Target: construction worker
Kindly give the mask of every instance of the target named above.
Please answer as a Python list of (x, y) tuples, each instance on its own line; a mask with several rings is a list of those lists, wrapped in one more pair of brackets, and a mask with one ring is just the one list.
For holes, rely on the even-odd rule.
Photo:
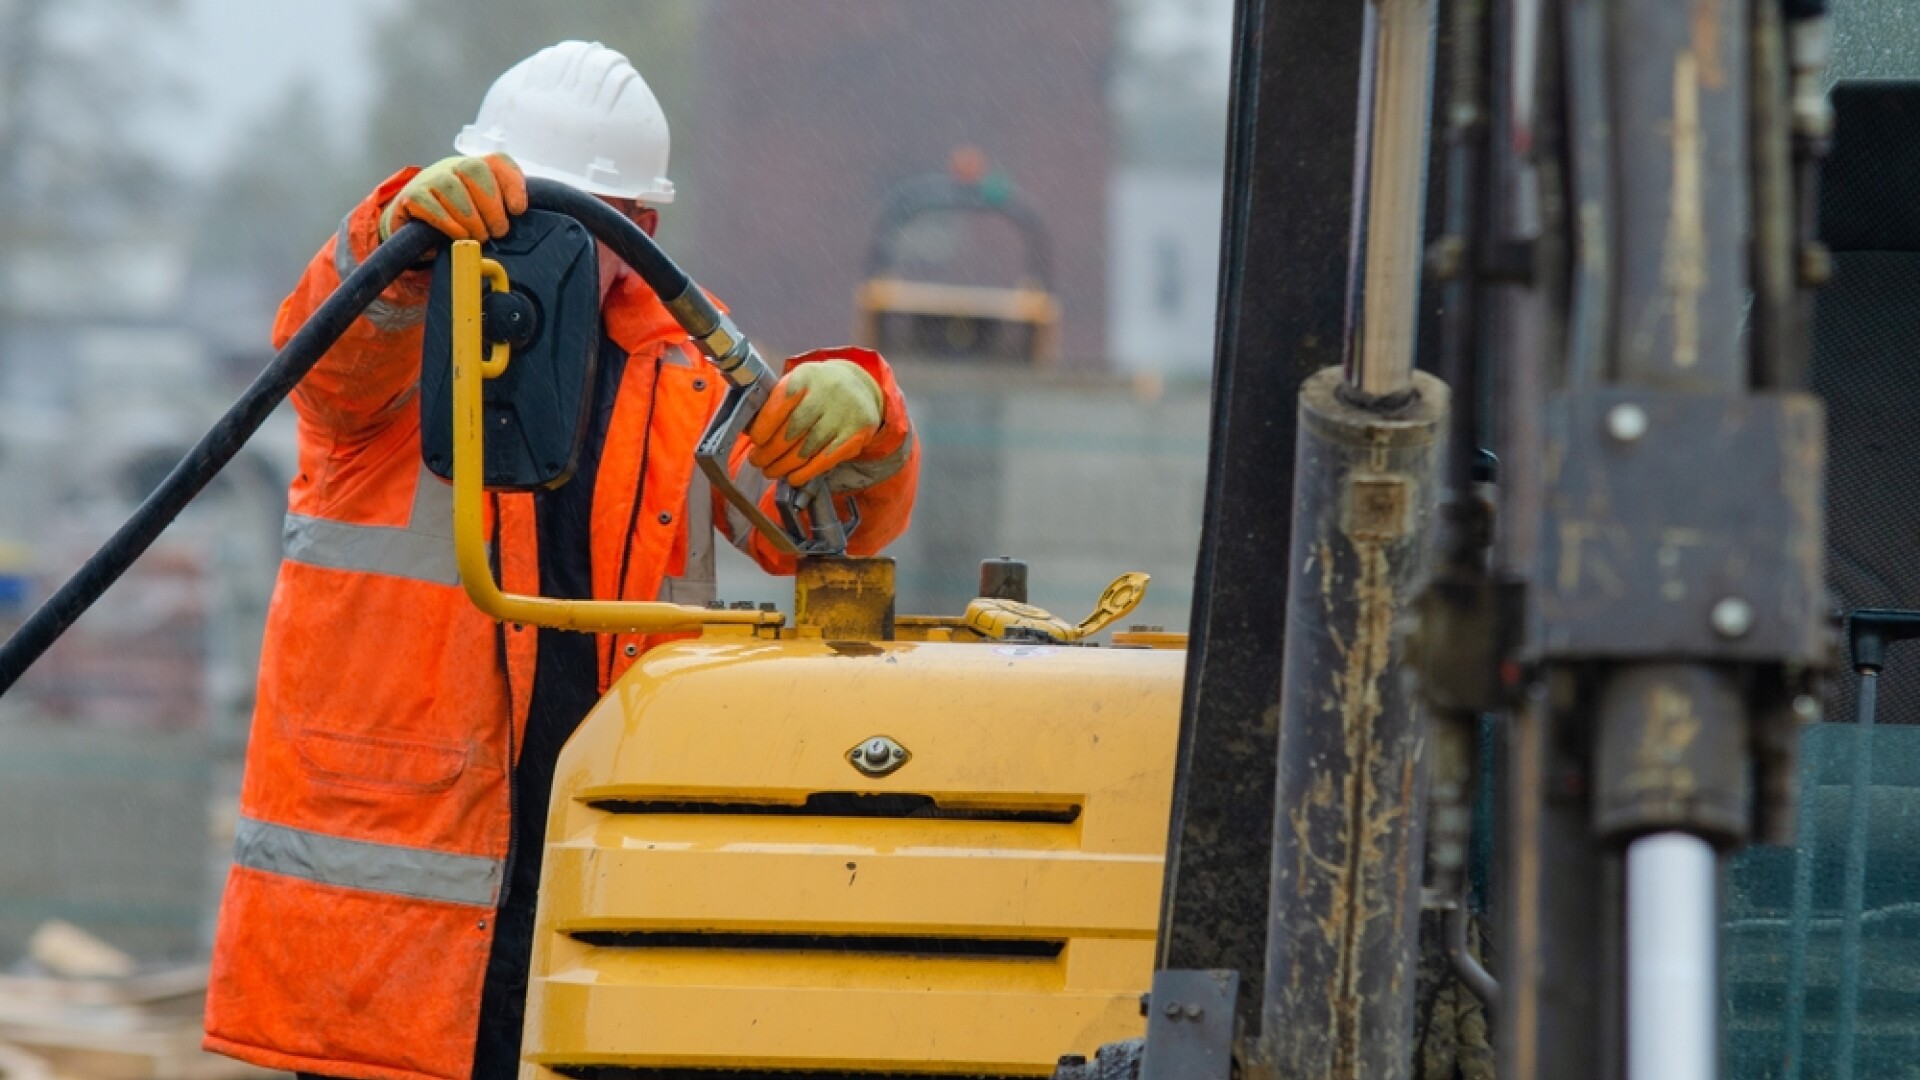
[[(631, 635), (583, 635), (496, 624), (467, 602), (454, 567), (450, 487), (422, 467), (418, 386), (428, 271), (411, 270), (374, 302), (296, 390), (301, 471), (291, 484), (285, 555), (269, 614), (236, 843), (217, 933), (207, 1011), (207, 1048), (264, 1066), (324, 1076), (404, 1080), (515, 1075), (547, 801), (557, 752), (591, 705), (657, 640)], [(714, 527), (771, 573), (794, 568), (714, 496), (693, 462), (694, 447), (724, 388), (647, 286), (602, 251), (602, 342), (585, 450), (571, 482), (550, 492), (489, 495), (489, 531), (504, 588), (554, 597), (704, 602), (714, 596)], [(280, 310), (274, 339), (283, 344), (372, 249), (408, 221), (425, 221), (451, 238), (499, 237), (526, 202), (523, 175), (559, 180), (602, 197), (650, 232), (675, 191), (666, 177), (669, 128), (653, 93), (622, 55), (597, 43), (561, 42), (503, 73), (453, 146), (462, 156), (393, 175), (350, 212)], [(830, 349), (794, 358), (750, 432), (750, 477), (803, 483), (820, 474), (860, 508), (851, 551), (871, 555), (905, 530), (917, 480), (918, 454), (902, 396), (882, 358), (862, 349)]]

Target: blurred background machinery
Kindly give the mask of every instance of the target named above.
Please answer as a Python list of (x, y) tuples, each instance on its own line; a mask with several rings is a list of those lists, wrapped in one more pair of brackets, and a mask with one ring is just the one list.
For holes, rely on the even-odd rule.
[[(856, 341), (891, 357), (1050, 365), (1058, 358), (1059, 306), (1051, 291), (1052, 253), (1043, 221), (1005, 173), (990, 169), (984, 155), (975, 146), (956, 149), (947, 174), (928, 174), (903, 183), (888, 196), (875, 229), (865, 279), (856, 292)], [(965, 263), (981, 261), (982, 234), (1010, 231), (1017, 237), (1021, 267), (1010, 284), (979, 284), (956, 279)]]

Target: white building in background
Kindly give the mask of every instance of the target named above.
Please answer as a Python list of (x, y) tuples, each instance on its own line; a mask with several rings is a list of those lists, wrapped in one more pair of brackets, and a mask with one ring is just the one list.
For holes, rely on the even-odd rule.
[(1108, 343), (1114, 369), (1122, 372), (1180, 380), (1209, 378), (1213, 348), (1233, 14), (1232, 0), (1115, 0), (1119, 11), (1110, 92), (1118, 151), (1108, 201)]
[(1222, 179), (1221, 171), (1203, 166), (1142, 165), (1117, 168), (1109, 190), (1108, 346), (1116, 370), (1174, 378), (1207, 378), (1211, 373), (1219, 257)]

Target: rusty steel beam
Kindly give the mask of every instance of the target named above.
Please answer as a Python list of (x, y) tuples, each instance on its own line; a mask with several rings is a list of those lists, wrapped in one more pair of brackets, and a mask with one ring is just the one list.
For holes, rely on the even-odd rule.
[(1365, 225), (1356, 221), (1345, 364), (1316, 373), (1300, 390), (1277, 776), (1273, 813), (1272, 879), (1261, 1029), (1251, 1075), (1302, 1080), (1395, 1080), (1412, 1076), (1427, 789), (1426, 734), (1412, 687), (1401, 670), (1407, 656), (1401, 621), (1422, 583), (1448, 419), (1448, 385), (1413, 368), (1431, 93), (1434, 9), (1433, 0), (1368, 0), (1360, 111), (1369, 131), (1356, 158), (1354, 188), (1366, 197)]
[(1236, 13), (1209, 466), (1157, 956), (1159, 969), (1230, 969), (1242, 974), (1239, 1016), (1248, 1035), (1257, 1029), (1264, 960), (1275, 759), (1288, 575), (1280, 567), (1288, 546), (1297, 390), (1308, 375), (1342, 360), (1363, 12), (1352, 0), (1239, 0)]
[(1747, 390), (1748, 368), (1742, 333), (1747, 293), (1748, 167), (1748, 23), (1745, 2), (1675, 4), (1672, 0), (1618, 0), (1610, 5), (1612, 120), (1608, 128), (1616, 163), (1617, 209), (1613, 224), (1618, 268), (1614, 381), (1623, 384), (1735, 394)]
[[(1784, 269), (1794, 203), (1786, 186), (1778, 19), (1755, 19), (1751, 0), (1678, 4), (1662, 0), (1547, 0), (1539, 115), (1545, 131), (1534, 147), (1543, 226), (1567, 251), (1564, 297), (1543, 288), (1521, 304), (1535, 326), (1566, 326), (1539, 350), (1506, 352), (1509, 371), (1546, 373), (1537, 383), (1509, 382), (1510, 415), (1534, 418), (1509, 429), (1508, 455), (1540, 463), (1512, 493), (1508, 559), (1529, 569), (1526, 657), (1536, 668), (1539, 688), (1510, 729), (1501, 1073), (1512, 1080), (1710, 1077), (1718, 1036), (1701, 981), (1715, 971), (1711, 940), (1700, 940), (1686, 978), (1626, 977), (1622, 956), (1628, 943), (1657, 950), (1669, 916), (1712, 895), (1715, 855), (1777, 830), (1781, 815), (1755, 799), (1792, 799), (1782, 763), (1797, 700), (1826, 662), (1821, 573), (1823, 420), (1818, 403), (1790, 392), (1803, 358)], [(1758, 271), (1762, 294), (1755, 343), (1745, 336), (1750, 278)], [(1692, 880), (1647, 870), (1675, 851)]]

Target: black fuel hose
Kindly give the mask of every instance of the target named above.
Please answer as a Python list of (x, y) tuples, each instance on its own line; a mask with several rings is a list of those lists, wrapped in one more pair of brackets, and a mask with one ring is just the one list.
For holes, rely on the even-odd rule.
[(721, 313), (685, 272), (666, 255), (654, 240), (623, 214), (599, 198), (555, 181), (531, 178), (527, 182), (529, 208), (556, 212), (575, 219), (638, 273), (685, 330), (696, 339), (704, 338), (720, 325)]
[(4, 692), (114, 583), (249, 440), (267, 418), (368, 305), (401, 274), (442, 242), (442, 235), (429, 226), (412, 222), (392, 235), (322, 304), (218, 421), (201, 438), (105, 544), (22, 624), (0, 649), (0, 695)]
[(692, 285), (690, 277), (672, 261), (647, 234), (617, 209), (597, 197), (555, 181), (531, 178), (527, 182), (529, 208), (559, 213), (578, 221), (636, 271), (662, 300), (669, 302), (683, 295)]
[[(0, 646), (0, 695), (4, 695), (33, 663), (127, 570), (250, 439), (265, 420), (373, 300), (403, 273), (444, 242), (444, 236), (429, 226), (415, 221), (401, 228), (371, 254), (309, 318), (239, 398), (203, 436), (118, 530)], [(528, 180), (529, 206), (574, 217), (640, 274), (692, 335), (701, 336), (715, 329), (720, 314), (686, 274), (634, 223), (602, 200), (554, 181)]]

